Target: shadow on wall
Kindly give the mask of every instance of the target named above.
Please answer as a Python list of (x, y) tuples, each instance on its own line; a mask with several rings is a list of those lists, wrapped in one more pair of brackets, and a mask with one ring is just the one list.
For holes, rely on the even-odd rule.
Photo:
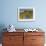
[(0, 24), (0, 43), (2, 43), (2, 38), (3, 34), (2, 33), (6, 31), (2, 30), (6, 27), (5, 26), (4, 24)]

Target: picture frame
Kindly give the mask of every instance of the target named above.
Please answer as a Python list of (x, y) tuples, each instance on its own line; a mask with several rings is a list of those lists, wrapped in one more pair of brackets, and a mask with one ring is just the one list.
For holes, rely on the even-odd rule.
[(35, 21), (35, 8), (31, 7), (19, 7), (18, 10), (18, 21)]

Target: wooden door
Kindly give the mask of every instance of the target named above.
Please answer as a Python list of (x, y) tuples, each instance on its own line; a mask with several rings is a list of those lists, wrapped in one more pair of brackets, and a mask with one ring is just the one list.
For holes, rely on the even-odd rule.
[(6, 35), (5, 33), (5, 36), (3, 38), (3, 46), (23, 46), (23, 33), (11, 33)]
[(44, 39), (44, 33), (42, 32), (27, 32), (25, 33), (24, 34), (24, 46), (44, 46), (45, 41), (44, 43), (45, 40)]

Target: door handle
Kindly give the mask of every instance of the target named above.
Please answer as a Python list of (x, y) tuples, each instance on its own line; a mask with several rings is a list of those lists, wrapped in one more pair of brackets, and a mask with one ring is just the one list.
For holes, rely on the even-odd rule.
[(35, 40), (37, 39), (33, 39), (31, 40)]

